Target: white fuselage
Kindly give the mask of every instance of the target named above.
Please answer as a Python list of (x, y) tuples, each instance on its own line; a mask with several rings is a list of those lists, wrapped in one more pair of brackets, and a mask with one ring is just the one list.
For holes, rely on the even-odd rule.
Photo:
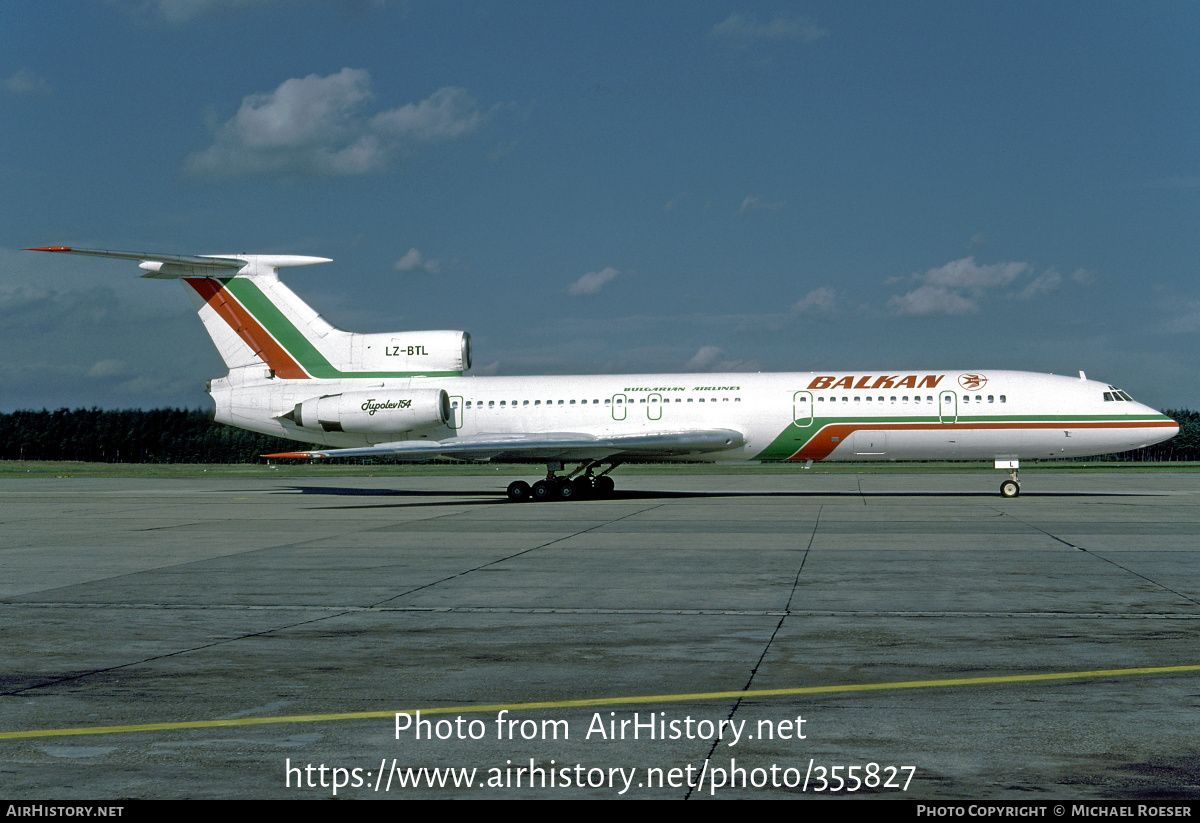
[[(739, 447), (690, 459), (721, 461), (773, 460), (1024, 459), (1085, 456), (1133, 449), (1163, 440), (1178, 431), (1173, 422), (1153, 409), (1119, 396), (1113, 387), (1081, 378), (1011, 371), (964, 372), (938, 371), (756, 373), (511, 377), (452, 377), (397, 379), (287, 380), (266, 377), (262, 369), (239, 369), (210, 385), (219, 421), (269, 434), (334, 447), (352, 448), (387, 442), (448, 439), (481, 434), (572, 432), (599, 436), (721, 428), (739, 431), (745, 439)], [(281, 417), (297, 404), (321, 396), (352, 392), (356, 398), (419, 388), (443, 389), (450, 395), (452, 414), (449, 422), (408, 431), (357, 433), (300, 427)]]

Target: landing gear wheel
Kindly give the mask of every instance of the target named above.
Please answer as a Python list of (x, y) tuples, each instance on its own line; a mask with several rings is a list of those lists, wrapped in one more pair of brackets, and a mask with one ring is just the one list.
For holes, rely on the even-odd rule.
[(596, 496), (603, 497), (611, 495), (615, 488), (615, 482), (609, 475), (603, 475), (595, 478), (594, 483), (594, 492)]
[(544, 480), (535, 482), (531, 489), (531, 496), (534, 501), (540, 502), (555, 499), (555, 488), (548, 482)]
[(592, 481), (586, 477), (578, 477), (569, 482), (573, 489), (573, 494), (575, 498), (585, 498), (591, 496), (593, 490)]
[(1011, 480), (1007, 480), (1002, 483), (1000, 492), (1003, 498), (1014, 498), (1019, 496), (1020, 492), (1020, 485), (1015, 481)]
[(519, 480), (511, 483), (507, 489), (507, 495), (510, 501), (515, 502), (524, 502), (531, 499), (532, 491), (530, 485), (524, 481)]
[(568, 500), (573, 499), (579, 496), (575, 486), (573, 482), (567, 481), (558, 483), (556, 491), (558, 499), (563, 500)]

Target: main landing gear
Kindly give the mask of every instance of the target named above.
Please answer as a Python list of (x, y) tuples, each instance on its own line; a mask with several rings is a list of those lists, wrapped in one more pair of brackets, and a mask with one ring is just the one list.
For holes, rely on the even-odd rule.
[(547, 463), (547, 477), (531, 485), (521, 479), (513, 482), (507, 487), (507, 496), (512, 502), (566, 500), (594, 497), (606, 497), (612, 494), (616, 485), (609, 474), (620, 463), (614, 463), (606, 470), (597, 475), (592, 472), (600, 465), (599, 461), (588, 461), (566, 476), (557, 476), (555, 472), (563, 470), (563, 464), (559, 462)]

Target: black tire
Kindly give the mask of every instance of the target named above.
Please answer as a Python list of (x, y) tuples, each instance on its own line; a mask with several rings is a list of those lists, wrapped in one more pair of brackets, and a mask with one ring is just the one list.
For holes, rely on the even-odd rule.
[(1000, 491), (1002, 497), (1007, 498), (1015, 498), (1019, 496), (1020, 492), (1020, 487), (1018, 483), (1012, 480), (1007, 480), (1002, 483)]
[(578, 477), (571, 481), (575, 498), (585, 498), (591, 496), (593, 489), (591, 480), (585, 477)]
[(578, 497), (577, 489), (571, 481), (567, 481), (558, 483), (556, 491), (558, 500), (569, 500)]
[(548, 482), (544, 480), (535, 482), (531, 489), (531, 499), (538, 502), (552, 500), (556, 499), (555, 488)]
[(595, 478), (593, 488), (596, 496), (604, 497), (612, 494), (615, 489), (615, 482), (609, 475), (604, 475)]
[(524, 502), (531, 499), (532, 491), (530, 485), (524, 481), (518, 480), (511, 483), (507, 489), (507, 495), (510, 501), (515, 502)]

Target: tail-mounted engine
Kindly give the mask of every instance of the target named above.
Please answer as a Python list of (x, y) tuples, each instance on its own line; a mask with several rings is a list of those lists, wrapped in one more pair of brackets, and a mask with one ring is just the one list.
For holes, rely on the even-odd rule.
[(441, 389), (380, 389), (370, 392), (351, 392), (324, 396), (303, 401), (282, 417), (302, 428), (317, 430), (367, 434), (395, 434), (447, 423), (451, 416), (450, 400), (447, 392)]

